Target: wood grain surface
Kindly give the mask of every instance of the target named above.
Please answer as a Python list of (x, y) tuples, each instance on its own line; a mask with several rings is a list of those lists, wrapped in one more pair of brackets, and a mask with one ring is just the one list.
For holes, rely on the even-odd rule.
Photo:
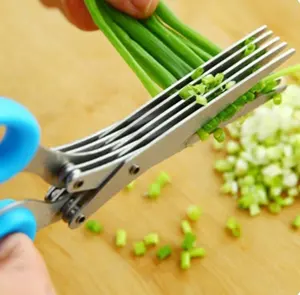
[[(299, 203), (286, 210), (277, 218), (266, 213), (259, 217), (251, 219), (236, 210), (233, 200), (219, 194), (220, 180), (214, 173), (212, 167), (215, 155), (208, 143), (198, 145), (179, 154), (152, 169), (140, 178), (134, 191), (130, 193), (121, 192), (94, 215), (106, 226), (103, 235), (95, 237), (86, 234), (83, 229), (71, 230), (63, 223), (56, 224), (39, 233), (36, 242), (46, 261), (58, 294), (89, 295), (247, 295), (296, 295), (300, 290), (300, 234), (289, 230), (289, 222), (300, 210)], [(42, 143), (47, 146), (56, 146), (90, 134), (124, 117), (148, 100), (149, 96), (127, 66), (100, 32), (84, 33), (71, 26), (57, 10), (44, 8), (37, 0), (24, 0), (20, 1), (0, 0), (0, 49), (0, 95), (13, 98), (27, 106), (37, 116), (42, 128)], [(300, 5), (296, 0), (210, 0), (168, 0), (169, 5), (184, 21), (223, 47), (229, 45), (257, 27), (266, 24), (292, 46), (296, 47), (299, 51), (288, 64), (300, 62)], [(178, 248), (181, 240), (179, 224), (186, 208), (192, 203), (201, 205), (205, 213), (196, 227), (200, 244), (207, 249), (207, 258), (193, 262), (192, 270), (185, 272), (180, 271), (178, 265), (178, 251), (166, 262), (157, 264), (154, 251), (150, 251), (146, 257), (138, 259), (132, 257), (130, 245), (122, 251), (116, 251), (113, 245), (114, 233), (120, 226), (128, 231), (130, 244), (140, 239), (148, 232), (155, 231), (161, 234), (163, 243), (170, 243)], [(26, 174), (22, 174), (0, 187), (0, 195), (4, 198), (43, 198), (48, 186), (36, 177)], [(142, 194), (161, 169), (168, 171), (173, 179), (173, 185), (165, 189), (161, 199), (154, 203), (146, 202)], [(240, 219), (243, 226), (243, 237), (237, 242), (226, 236), (223, 228), (227, 217), (235, 213)]]

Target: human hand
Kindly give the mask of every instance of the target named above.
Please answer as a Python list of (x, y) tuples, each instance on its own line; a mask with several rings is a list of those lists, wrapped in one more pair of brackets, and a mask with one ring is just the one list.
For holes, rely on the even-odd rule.
[[(96, 25), (94, 24), (86, 7), (85, 8), (84, 0), (39, 0), (48, 7), (57, 7), (62, 11), (69, 21), (79, 28), (83, 30), (91, 31), (97, 29)], [(116, 8), (136, 18), (145, 18), (149, 16), (153, 13), (157, 6), (159, 0), (105, 0), (109, 3)]]
[(41, 256), (30, 239), (26, 236), (22, 234), (13, 234), (0, 241), (0, 294), (11, 295), (17, 295), (26, 294), (35, 295), (55, 295), (55, 292), (45, 264)]

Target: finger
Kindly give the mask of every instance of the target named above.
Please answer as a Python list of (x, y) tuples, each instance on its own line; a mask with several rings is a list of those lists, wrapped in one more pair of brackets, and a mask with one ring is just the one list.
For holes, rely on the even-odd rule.
[(120, 10), (134, 17), (139, 19), (146, 18), (153, 14), (158, 4), (158, 0), (111, 0), (107, 0), (111, 5)]

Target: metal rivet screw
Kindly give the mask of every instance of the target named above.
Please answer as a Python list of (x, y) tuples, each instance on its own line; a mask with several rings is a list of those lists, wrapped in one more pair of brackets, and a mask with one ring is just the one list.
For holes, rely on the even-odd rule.
[(85, 216), (81, 214), (81, 215), (78, 216), (76, 220), (76, 223), (80, 224), (84, 222), (86, 219), (86, 217)]
[(139, 174), (140, 168), (138, 165), (134, 165), (130, 167), (129, 172), (131, 175), (136, 175), (138, 172)]
[(83, 187), (81, 186), (85, 183), (84, 182), (83, 180), (79, 180), (75, 182), (73, 186), (74, 189), (79, 189), (81, 187)]

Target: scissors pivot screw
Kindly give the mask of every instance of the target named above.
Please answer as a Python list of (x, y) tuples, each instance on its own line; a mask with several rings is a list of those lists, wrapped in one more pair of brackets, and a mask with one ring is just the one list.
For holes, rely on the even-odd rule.
[(131, 175), (135, 175), (139, 173), (140, 169), (141, 168), (137, 165), (135, 164), (130, 167), (129, 172)]

